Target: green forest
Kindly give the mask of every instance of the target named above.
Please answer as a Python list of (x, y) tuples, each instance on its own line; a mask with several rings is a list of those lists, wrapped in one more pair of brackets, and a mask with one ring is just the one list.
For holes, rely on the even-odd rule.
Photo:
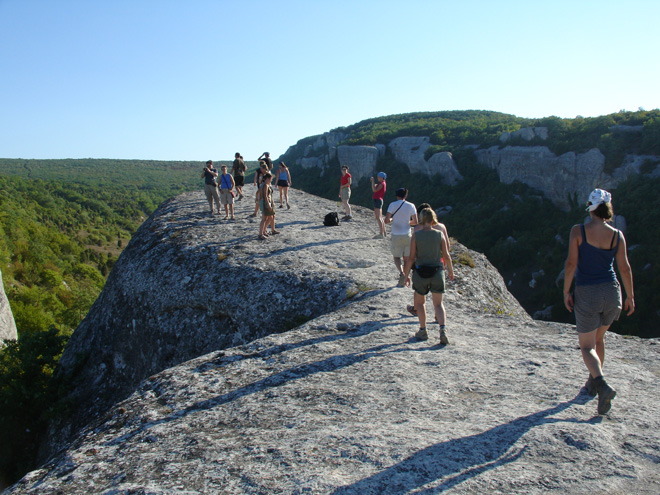
[[(50, 415), (59, 413), (53, 407), (63, 384), (53, 381), (55, 367), (69, 336), (82, 320), (100, 293), (117, 258), (142, 222), (166, 199), (182, 192), (201, 188), (202, 162), (166, 162), (126, 160), (34, 160), (0, 159), (0, 262), (5, 290), (16, 322), (19, 338), (0, 349), (0, 482), (15, 480), (34, 464), (36, 440)], [(256, 162), (249, 162), (249, 169), (256, 169)]]

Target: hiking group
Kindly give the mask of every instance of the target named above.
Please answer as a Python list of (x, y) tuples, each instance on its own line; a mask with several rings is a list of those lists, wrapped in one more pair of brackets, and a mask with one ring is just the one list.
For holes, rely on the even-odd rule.
[[(603, 375), (605, 352), (604, 336), (613, 322), (618, 319), (622, 309), (630, 316), (635, 309), (632, 273), (627, 254), (626, 241), (622, 232), (611, 225), (613, 214), (611, 193), (601, 189), (591, 191), (587, 205), (589, 215), (584, 224), (573, 226), (570, 233), (569, 249), (564, 272), (564, 303), (568, 311), (575, 313), (579, 347), (589, 375), (584, 387), (591, 396), (598, 395), (598, 414), (607, 414), (617, 393), (606, 382)], [(414, 336), (420, 340), (429, 340), (425, 303), (427, 294), (431, 296), (440, 344), (449, 345), (444, 298), (447, 276), (451, 282), (455, 278), (450, 253), (450, 241), (446, 226), (439, 222), (435, 212), (427, 202), (417, 207), (407, 200), (408, 190), (402, 187), (395, 191), (396, 200), (389, 204), (385, 217), (382, 212), (387, 185), (387, 173), (379, 172), (375, 177), (370, 177), (374, 215), (378, 229), (375, 239), (387, 238), (386, 225), (391, 224), (390, 248), (398, 275), (397, 287), (413, 287), (413, 304), (407, 306), (407, 311), (418, 318), (419, 329)], [(219, 177), (210, 160), (202, 175), (206, 180), (205, 190), (212, 213), (214, 200), (220, 214), (220, 200), (225, 208), (225, 219), (234, 219), (232, 189), (236, 187), (241, 201), (245, 165), (238, 152), (232, 170), (234, 177), (228, 174), (224, 165)], [(259, 168), (254, 175), (254, 184), (257, 188), (253, 218), (261, 210), (262, 216), (259, 232), (259, 240), (279, 233), (275, 228), (275, 205), (271, 183), (273, 178), (272, 163), (267, 152), (259, 157)], [(339, 195), (345, 214), (342, 221), (351, 221), (353, 217), (350, 203), (352, 179), (348, 166), (342, 164)], [(291, 185), (291, 173), (281, 161), (276, 174), (280, 197), (280, 208), (289, 207), (288, 189)], [(622, 300), (621, 288), (614, 269), (615, 260), (626, 294), (626, 300)], [(217, 187), (218, 176), (220, 183), (220, 196)], [(334, 225), (338, 224), (336, 212)]]
[[(280, 195), (280, 208), (290, 209), (288, 191), (291, 184), (291, 174), (284, 162), (280, 162), (277, 171), (273, 172), (273, 163), (268, 152), (264, 152), (258, 159), (259, 166), (254, 175), (254, 185), (256, 189), (254, 211), (249, 217), (256, 217), (260, 211), (262, 216), (259, 228), (258, 239), (263, 240), (272, 235), (279, 234), (275, 227), (275, 203), (273, 193), (272, 182), (273, 174), (277, 176), (277, 185)], [(214, 214), (214, 203), (218, 214), (221, 214), (221, 203), (225, 212), (225, 220), (235, 220), (234, 209), (234, 201), (241, 201), (244, 197), (243, 189), (247, 167), (241, 154), (236, 152), (230, 175), (227, 171), (227, 166), (222, 164), (220, 175), (214, 167), (211, 159), (207, 161), (201, 177), (205, 179), (205, 193), (209, 204), (210, 214)], [(267, 232), (270, 225), (270, 233)]]

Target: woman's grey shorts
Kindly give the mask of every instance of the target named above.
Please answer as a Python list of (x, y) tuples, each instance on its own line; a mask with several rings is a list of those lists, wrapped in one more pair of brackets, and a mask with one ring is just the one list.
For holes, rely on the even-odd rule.
[(586, 333), (591, 332), (600, 327), (611, 325), (613, 321), (618, 320), (622, 307), (621, 291), (618, 281), (614, 281), (605, 283), (590, 285), (579, 285), (575, 287), (574, 300), (574, 309), (576, 320), (577, 333)]
[(413, 271), (412, 276), (412, 284), (414, 291), (421, 295), (426, 295), (429, 291), (433, 293), (445, 293), (445, 270), (441, 267), (432, 278), (421, 278), (416, 271)]

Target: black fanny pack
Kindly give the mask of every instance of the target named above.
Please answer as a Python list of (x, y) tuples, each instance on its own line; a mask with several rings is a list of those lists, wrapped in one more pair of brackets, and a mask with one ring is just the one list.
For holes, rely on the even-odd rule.
[(425, 266), (415, 266), (414, 269), (418, 275), (422, 278), (431, 278), (440, 270), (441, 266), (429, 266), (423, 265)]

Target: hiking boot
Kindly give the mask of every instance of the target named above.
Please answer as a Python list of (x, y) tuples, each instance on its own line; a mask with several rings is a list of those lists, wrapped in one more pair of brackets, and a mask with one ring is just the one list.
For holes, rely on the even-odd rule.
[(588, 395), (593, 396), (597, 395), (596, 385), (595, 385), (593, 377), (590, 374), (589, 377), (584, 386)]
[(413, 305), (407, 305), (406, 309), (411, 315), (417, 317), (417, 311)]
[(600, 379), (593, 380), (595, 381), (598, 394), (598, 414), (601, 415), (606, 414), (610, 410), (611, 406), (611, 400), (615, 398), (617, 392), (609, 386), (601, 376)]
[(446, 329), (445, 328), (441, 328), (440, 331), (440, 343), (443, 345), (448, 345), (449, 343), (449, 341)]
[(420, 328), (420, 330), (415, 333), (414, 337), (419, 340), (426, 341), (424, 340), (428, 340), (428, 334), (426, 328)]

